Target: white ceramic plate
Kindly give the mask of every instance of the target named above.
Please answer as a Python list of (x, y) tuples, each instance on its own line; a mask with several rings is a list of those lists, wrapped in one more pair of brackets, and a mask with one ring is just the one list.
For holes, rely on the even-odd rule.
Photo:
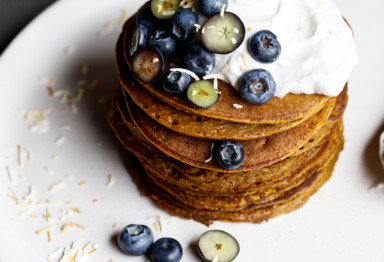
[[(183, 261), (198, 261), (195, 244), (198, 236), (208, 229), (197, 222), (173, 219), (140, 193), (125, 169), (118, 144), (106, 122), (105, 111), (99, 100), (107, 96), (117, 80), (114, 65), (114, 45), (121, 28), (119, 24), (124, 8), (129, 16), (144, 2), (130, 0), (68, 0), (57, 2), (33, 21), (13, 42), (0, 58), (0, 111), (1, 117), (0, 140), (0, 233), (0, 261), (46, 261), (48, 254), (77, 242), (83, 247), (88, 242), (92, 243), (86, 252), (91, 252), (88, 261), (147, 261), (146, 257), (127, 257), (116, 246), (116, 235), (123, 226), (130, 223), (148, 224), (154, 231), (156, 239), (162, 237), (173, 237), (179, 240), (184, 248)], [(382, 246), (384, 232), (384, 191), (375, 185), (382, 183), (384, 174), (378, 156), (378, 138), (384, 122), (384, 91), (382, 87), (384, 40), (379, 27), (384, 23), (384, 2), (369, 0), (357, 5), (346, 0), (338, 0), (337, 3), (354, 28), (361, 61), (350, 81), (350, 101), (345, 117), (346, 144), (331, 180), (301, 209), (289, 215), (285, 215), (261, 225), (245, 224), (216, 223), (210, 228), (224, 230), (234, 235), (242, 247), (237, 261), (384, 261)], [(100, 84), (73, 106), (61, 102), (59, 97), (50, 97), (47, 88), (50, 84), (56, 90), (66, 90), (72, 95), (76, 95), (78, 81), (89, 83), (98, 80)], [(29, 131), (34, 122), (24, 120), (25, 111), (49, 108), (49, 132), (36, 133)], [(148, 216), (160, 216), (169, 222), (162, 233), (156, 231)], [(61, 228), (70, 221), (86, 227), (86, 229), (68, 226), (68, 233), (61, 233)], [(49, 192), (50, 187), (62, 181), (67, 186), (56, 192)], [(48, 242), (48, 230), (38, 236), (37, 231), (51, 227), (52, 243)], [(89, 64), (88, 74), (81, 74), (81, 63)], [(107, 187), (109, 174), (113, 175), (115, 183)], [(19, 200), (19, 206), (11, 197), (14, 193)], [(52, 216), (47, 222), (44, 217), (48, 212)], [(36, 202), (35, 206), (28, 204), (30, 200)], [(50, 77), (55, 83), (46, 83)], [(51, 259), (58, 262), (59, 255)], [(28, 197), (30, 187), (33, 193)], [(21, 153), (20, 164), (18, 145)]]

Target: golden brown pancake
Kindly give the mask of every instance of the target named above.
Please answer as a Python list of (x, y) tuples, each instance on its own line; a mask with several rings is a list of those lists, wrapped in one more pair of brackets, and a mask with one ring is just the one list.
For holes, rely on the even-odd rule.
[(261, 208), (251, 206), (242, 210), (232, 212), (214, 211), (206, 209), (198, 209), (189, 207), (175, 200), (172, 195), (162, 190), (145, 175), (144, 170), (140, 168), (139, 162), (131, 154), (127, 154), (127, 159), (130, 163), (129, 168), (130, 173), (134, 178), (144, 192), (155, 201), (158, 205), (169, 213), (173, 215), (187, 219), (193, 219), (207, 225), (211, 224), (216, 220), (232, 222), (242, 222), (261, 223), (267, 221), (272, 218), (291, 212), (299, 208), (306, 203), (309, 199), (331, 176), (337, 157), (333, 158), (328, 165), (314, 172), (308, 180), (290, 192), (290, 194), (278, 200), (281, 202), (271, 201), (268, 206)]
[(178, 110), (159, 100), (150, 94), (144, 89), (140, 87), (132, 81), (132, 82), (125, 87), (129, 94), (125, 94), (127, 91), (122, 91), (123, 95), (134, 101), (137, 106), (144, 110), (144, 112), (160, 124), (174, 131), (187, 136), (218, 140), (244, 140), (255, 139), (272, 135), (292, 128), (298, 125), (304, 121), (310, 116), (297, 120), (284, 123), (274, 124), (249, 124), (216, 119), (206, 117), (193, 114)]
[[(329, 100), (321, 111), (299, 125), (287, 131), (264, 138), (242, 141), (242, 145), (245, 152), (246, 158), (242, 166), (236, 171), (253, 169), (272, 164), (287, 157), (292, 154), (301, 147), (319, 130), (326, 121), (331, 113), (335, 102), (335, 98)], [(207, 162), (211, 155), (212, 140), (190, 137), (182, 135), (162, 126), (148, 116), (138, 107), (131, 103), (128, 108), (131, 117), (135, 124), (146, 138), (149, 141), (156, 147), (172, 157), (192, 166), (219, 171), (228, 171), (219, 166), (216, 162), (212, 161)]]

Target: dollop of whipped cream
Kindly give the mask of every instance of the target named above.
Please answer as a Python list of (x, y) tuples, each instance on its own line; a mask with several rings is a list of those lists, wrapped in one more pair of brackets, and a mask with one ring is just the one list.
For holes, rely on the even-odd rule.
[[(244, 24), (247, 31), (245, 39), (241, 46), (232, 53), (224, 55), (216, 54), (216, 66), (215, 73), (223, 74), (234, 87), (238, 89), (238, 80), (247, 71), (260, 68), (268, 70), (274, 78), (277, 86), (275, 97), (283, 97), (288, 93), (299, 94), (320, 94), (328, 96), (337, 96), (343, 89), (351, 74), (352, 70), (358, 61), (352, 30), (344, 20), (342, 14), (332, 0), (228, 0), (228, 11), (234, 13), (240, 17)], [(251, 37), (259, 31), (266, 29), (275, 33), (282, 47), (281, 55), (276, 61), (270, 64), (260, 63), (253, 59), (248, 50), (248, 44)]]

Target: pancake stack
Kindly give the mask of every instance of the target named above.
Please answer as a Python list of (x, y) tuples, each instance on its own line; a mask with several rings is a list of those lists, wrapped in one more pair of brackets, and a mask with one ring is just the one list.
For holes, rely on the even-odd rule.
[[(267, 104), (255, 105), (245, 102), (231, 85), (219, 80), (220, 98), (216, 105), (207, 109), (198, 108), (189, 103), (184, 96), (167, 93), (161, 86), (161, 82), (143, 83), (131, 73), (131, 61), (127, 46), (135, 18), (131, 18), (126, 23), (116, 45), (116, 64), (120, 81), (108, 103), (108, 120), (118, 139), (128, 151), (126, 157), (130, 164), (129, 171), (144, 192), (162, 208), (173, 215), (188, 219), (193, 219), (207, 225), (211, 224), (216, 220), (224, 221), (260, 223), (269, 219), (298, 209), (330, 178), (339, 154), (343, 147), (343, 115), (347, 102), (347, 84), (337, 97), (329, 97), (321, 95), (299, 95), (289, 94), (282, 98), (274, 97)], [(225, 140), (239, 141), (243, 146), (246, 158), (242, 166), (234, 170), (229, 170), (220, 166), (212, 156), (212, 149), (216, 142)], [(169, 62), (166, 71), (170, 68)]]

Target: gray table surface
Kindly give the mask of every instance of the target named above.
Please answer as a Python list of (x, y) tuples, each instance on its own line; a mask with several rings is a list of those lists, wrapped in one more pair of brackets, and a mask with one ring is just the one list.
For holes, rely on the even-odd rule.
[(0, 55), (9, 44), (12, 40), (31, 20), (48, 6), (56, 1), (54, 0), (0, 0)]

